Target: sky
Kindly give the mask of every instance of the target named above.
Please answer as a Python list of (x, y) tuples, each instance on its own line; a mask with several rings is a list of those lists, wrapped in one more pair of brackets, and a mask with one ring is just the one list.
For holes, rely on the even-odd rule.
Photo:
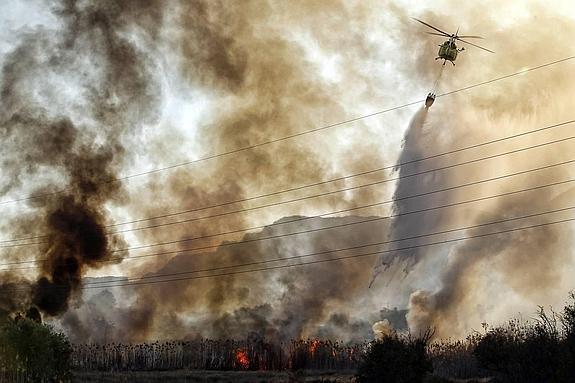
[[(495, 55), (467, 46), (454, 65), (446, 64), (436, 92), (440, 94), (571, 56), (575, 29), (575, 5), (567, 1), (486, 1), (480, 5), (459, 2), (295, 1), (197, 2), (127, 1), (120, 6), (112, 1), (29, 1), (5, 1), (0, 5), (1, 129), (0, 237), (5, 240), (48, 234), (46, 241), (0, 249), (4, 263), (50, 258), (50, 263), (24, 263), (35, 268), (8, 270), (0, 276), (3, 286), (23, 282), (33, 292), (5, 306), (46, 305), (45, 315), (70, 333), (83, 336), (95, 311), (121, 334), (128, 327), (130, 340), (175, 337), (193, 326), (196, 335), (236, 334), (264, 327), (267, 336), (341, 335), (349, 339), (367, 337), (381, 307), (409, 308), (408, 322), (414, 331), (433, 325), (441, 336), (462, 336), (485, 321), (498, 322), (523, 312), (528, 317), (540, 304), (560, 307), (567, 297), (573, 268), (571, 224), (518, 233), (486, 242), (470, 241), (391, 255), (225, 277), (81, 293), (84, 278), (111, 276), (132, 278), (258, 260), (271, 255), (281, 257), (398, 239), (539, 212), (572, 204), (570, 183), (512, 198), (495, 198), (475, 204), (336, 231), (325, 231), (235, 247), (221, 244), (276, 234), (376, 217), (554, 182), (574, 176), (571, 165), (437, 194), (349, 211), (356, 207), (476, 181), (570, 160), (573, 144), (570, 140), (507, 156), (398, 181), (399, 176), (568, 137), (570, 128), (562, 127), (415, 165), (353, 178), (347, 176), (574, 119), (571, 103), (575, 90), (573, 60), (442, 97), (426, 112), (421, 104), (442, 69), (435, 57), (442, 38), (425, 34), (427, 29), (410, 18), (414, 16), (450, 32), (481, 35), (480, 44), (494, 51)], [(412, 103), (406, 107), (233, 154), (200, 161), (196, 160)], [(43, 284), (64, 284), (69, 291), (56, 305), (37, 288)], [(343, 177), (340, 181), (261, 198), (255, 196)], [(323, 217), (284, 226), (268, 226), (291, 217)], [(174, 252), (193, 247), (207, 248), (198, 258)], [(367, 288), (376, 264), (387, 262), (372, 288)], [(287, 203), (277, 203), (344, 188), (351, 190)], [(146, 252), (173, 252), (133, 260)], [(78, 266), (58, 274), (71, 258)], [(543, 220), (569, 218), (569, 210)], [(121, 231), (107, 238), (103, 233), (110, 228)], [(225, 204), (199, 213), (197, 208)], [(462, 234), (483, 234), (482, 227)], [(374, 181), (374, 187), (353, 188)], [(207, 237), (191, 244), (188, 238)], [(541, 223), (534, 217), (523, 224)], [(27, 198), (47, 193), (53, 197)], [(249, 210), (224, 215), (228, 210)], [(186, 223), (165, 225), (178, 219)], [(131, 230), (151, 225), (158, 228)]]

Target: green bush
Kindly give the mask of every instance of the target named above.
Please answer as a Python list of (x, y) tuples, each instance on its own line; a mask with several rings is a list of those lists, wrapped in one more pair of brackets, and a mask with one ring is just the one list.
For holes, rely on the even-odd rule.
[(510, 321), (507, 326), (493, 328), (482, 336), (474, 350), (474, 354), (482, 368), (492, 372), (506, 382), (536, 383), (543, 382), (572, 382), (575, 375), (575, 296), (571, 293), (571, 303), (567, 305), (561, 315), (554, 313), (548, 315), (541, 307), (537, 320), (533, 323), (522, 324), (517, 321)]
[(24, 376), (30, 381), (38, 382), (61, 381), (67, 381), (70, 377), (70, 359), (72, 350), (70, 344), (64, 335), (56, 332), (49, 326), (27, 318), (19, 318), (15, 320), (7, 320), (0, 327), (0, 368), (10, 374), (18, 373)]
[(384, 337), (383, 339), (372, 342), (368, 351), (358, 369), (357, 378), (357, 382), (362, 383), (380, 382), (401, 383), (421, 383), (424, 379), (432, 370), (432, 363), (427, 353), (427, 345), (431, 337), (431, 333), (426, 333), (423, 337), (415, 338), (394, 334)]

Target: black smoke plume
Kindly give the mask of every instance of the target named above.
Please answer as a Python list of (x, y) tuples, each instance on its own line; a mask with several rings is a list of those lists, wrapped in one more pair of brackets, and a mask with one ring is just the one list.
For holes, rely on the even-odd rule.
[(8, 310), (32, 303), (46, 314), (56, 316), (66, 311), (71, 297), (82, 284), (82, 276), (88, 269), (101, 267), (103, 261), (112, 259), (111, 248), (124, 244), (121, 237), (107, 235), (105, 225), (109, 222), (106, 204), (119, 204), (125, 199), (121, 183), (113, 181), (119, 176), (119, 168), (125, 157), (125, 146), (144, 123), (155, 120), (158, 91), (152, 69), (153, 65), (142, 44), (137, 44), (134, 35), (143, 29), (153, 38), (153, 28), (161, 24), (161, 16), (152, 2), (114, 1), (79, 2), (70, 0), (53, 4), (53, 13), (62, 24), (57, 28), (47, 30), (42, 27), (26, 32), (2, 65), (0, 132), (2, 145), (10, 148), (2, 159), (2, 196), (23, 193), (22, 185), (29, 187), (28, 213), (12, 219), (14, 237), (29, 237), (42, 232), (40, 244), (33, 251), (17, 250), (10, 253), (11, 259), (27, 259), (36, 254), (40, 272), (36, 282), (13, 273), (2, 277), (29, 287), (31, 298), (4, 305)]

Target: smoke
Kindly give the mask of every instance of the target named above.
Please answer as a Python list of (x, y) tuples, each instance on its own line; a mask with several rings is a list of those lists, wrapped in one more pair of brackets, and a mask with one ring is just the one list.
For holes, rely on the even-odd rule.
[(394, 331), (393, 327), (387, 319), (384, 319), (384, 320), (374, 323), (372, 327), (372, 330), (376, 339), (382, 339), (389, 336), (393, 335)]
[[(422, 249), (419, 253), (419, 264), (412, 268), (412, 281), (419, 277), (424, 281), (412, 283), (415, 291), (410, 295), (408, 321), (412, 332), (419, 333), (433, 327), (437, 337), (462, 337), (485, 322), (501, 322), (520, 311), (531, 313), (537, 304), (558, 305), (572, 286), (566, 278), (573, 263), (569, 226), (562, 224), (462, 241), (453, 245)], [(558, 69), (498, 86), (492, 89), (467, 95), (464, 108), (461, 99), (450, 103), (449, 110), (458, 112), (445, 117), (435, 113), (438, 109), (432, 109), (426, 125), (429, 132), (439, 129), (448, 133), (439, 137), (433, 147), (435, 153), (461, 147), (463, 142), (480, 142), (490, 138), (523, 131), (570, 118), (561, 100), (568, 98), (573, 89), (565, 89), (562, 84), (572, 81), (572, 71)], [(467, 208), (451, 209), (430, 221), (423, 217), (402, 227), (400, 222), (394, 222), (393, 233), (404, 228), (423, 232), (481, 224), (572, 206), (567, 185), (500, 198)], [(448, 187), (456, 183), (486, 178), (568, 160), (572, 145), (567, 143), (500, 158), (448, 173), (458, 175), (434, 179), (438, 187)], [(490, 42), (496, 51), (506, 53), (497, 57), (502, 67), (519, 67), (529, 54), (551, 38), (545, 31), (534, 32), (531, 17), (500, 28)], [(456, 193), (449, 193), (443, 203), (456, 202), (475, 196), (484, 196), (537, 186), (568, 179), (574, 175), (566, 165), (499, 182), (491, 182)], [(487, 147), (483, 150), (449, 156), (451, 163), (533, 145), (567, 136), (564, 129)], [(573, 215), (569, 211), (462, 231), (450, 236), (437, 236), (434, 240), (465, 236), (475, 236), (569, 218)], [(528, 14), (537, 14), (542, 25), (551, 22), (561, 24), (571, 36), (575, 35), (574, 25), (547, 8), (531, 6)], [(473, 24), (488, 30), (496, 23), (492, 17), (470, 10), (463, 10), (473, 16)], [(552, 50), (560, 57), (560, 47), (569, 45), (568, 40), (553, 38)], [(428, 185), (415, 185), (416, 190), (429, 191)], [(435, 281), (424, 278), (432, 272)], [(477, 70), (486, 71), (485, 66), (479, 65)], [(551, 104), (546, 104), (549, 97), (555, 101)], [(415, 142), (413, 151), (420, 147)]]
[[(61, 317), (59, 323), (76, 340), (104, 341), (111, 339), (138, 341), (157, 338), (244, 337), (251, 331), (270, 339), (325, 335), (348, 340), (369, 336), (383, 303), (409, 308), (410, 328), (438, 327), (437, 335), (460, 335), (485, 320), (506, 318), (512, 311), (549, 301), (545, 295), (562, 296), (564, 273), (557, 272), (571, 246), (564, 232), (551, 227), (531, 235), (519, 233), (489, 242), (470, 242), (389, 254), (379, 260), (385, 270), (373, 289), (367, 290), (373, 257), (272, 271), (114, 289), (93, 295), (79, 292), (86, 275), (149, 276), (278, 258), (397, 239), (519, 215), (560, 204), (543, 193), (397, 217), (391, 223), (386, 221), (232, 246), (228, 243), (311, 229), (392, 213), (403, 213), (538, 184), (569, 175), (569, 171), (560, 170), (410, 199), (401, 198), (566, 159), (571, 151), (568, 145), (413, 177), (408, 175), (557, 137), (552, 133), (398, 167), (393, 175), (401, 181), (262, 209), (257, 206), (382, 180), (391, 175), (380, 172), (310, 188), (133, 224), (113, 226), (121, 230), (185, 220), (189, 222), (110, 236), (108, 225), (229, 202), (396, 163), (404, 162), (552, 123), (569, 115), (572, 76), (559, 66), (437, 99), (431, 110), (418, 110), (404, 132), (412, 111), (402, 110), (343, 126), (267, 145), (261, 143), (426, 96), (437, 74), (435, 38), (417, 33), (419, 26), (408, 18), (416, 16), (450, 30), (462, 22), (462, 31), (486, 35), (485, 45), (499, 53), (495, 56), (469, 48), (457, 58), (457, 67), (445, 67), (438, 94), (540, 63), (542, 46), (548, 58), (563, 58), (574, 28), (553, 9), (532, 6), (527, 14), (538, 15), (539, 22), (519, 17), (505, 23), (500, 16), (510, 13), (501, 2), (493, 2), (486, 14), (481, 7), (446, 4), (443, 9), (415, 14), (401, 6), (366, 2), (173, 1), (106, 1), (56, 1), (49, 10), (53, 24), (19, 30), (14, 47), (2, 59), (0, 138), (3, 149), (0, 194), (10, 199), (62, 190), (66, 192), (27, 201), (0, 223), (6, 238), (45, 234), (42, 245), (5, 250), (6, 260), (43, 259), (38, 272), (2, 273), (2, 289), (27, 284), (29, 292), (0, 298), (1, 309), (9, 312), (35, 304), (46, 314)], [(357, 216), (318, 218), (279, 226), (284, 220), (361, 206), (391, 198), (399, 199), (390, 210), (389, 205), (352, 212)], [(115, 178), (254, 145), (258, 147), (122, 182), (108, 182)], [(183, 253), (122, 261), (120, 257), (177, 250)], [(115, 249), (160, 242), (172, 243), (123, 253)], [(504, 290), (509, 304), (503, 309), (491, 293)], [(216, 251), (200, 253), (186, 249), (222, 244)], [(398, 248), (425, 242), (413, 240), (394, 243)], [(197, 237), (229, 231), (238, 233), (201, 239)], [(256, 226), (266, 228), (246, 233), (239, 229)], [(555, 34), (549, 24), (560, 26), (565, 33)], [(376, 245), (365, 252), (387, 249)], [(466, 234), (484, 233), (485, 227)]]
[[(564, 246), (568, 241), (568, 230), (557, 225), (551, 225), (534, 229), (493, 236), (487, 241), (468, 240), (450, 250), (446, 267), (441, 273), (441, 288), (433, 293), (418, 290), (412, 294), (410, 300), (410, 310), (408, 318), (412, 329), (417, 332), (423, 331), (430, 326), (436, 328), (440, 336), (463, 335), (470, 329), (466, 325), (471, 318), (478, 320), (490, 307), (481, 308), (474, 316), (470, 311), (478, 309), (478, 293), (484, 283), (482, 276), (491, 268), (491, 279), (498, 274), (503, 274), (504, 284), (533, 302), (546, 301), (549, 293), (555, 291), (560, 295), (562, 279), (561, 265), (569, 264), (571, 257), (570, 251)], [(539, 197), (535, 199), (530, 198), (501, 201), (493, 211), (486, 212), (477, 218), (477, 222), (491, 222), (523, 214), (527, 205), (534, 211), (542, 211), (553, 208), (569, 206), (569, 198), (565, 196), (549, 200)], [(555, 214), (534, 219), (521, 220), (520, 226), (515, 222), (470, 230), (465, 235), (474, 236), (491, 233), (497, 230), (509, 230), (517, 227), (548, 223), (555, 220), (569, 218), (569, 214)]]
[[(105, 204), (122, 200), (122, 184), (113, 181), (118, 176), (125, 152), (124, 145), (143, 123), (152, 121), (157, 113), (157, 87), (151, 71), (152, 64), (130, 36), (126, 18), (138, 15), (144, 22), (148, 20), (140, 5), (110, 2), (79, 3), (75, 1), (65, 1), (54, 5), (53, 11), (62, 23), (61, 27), (50, 30), (42, 28), (27, 32), (4, 61), (2, 68), (0, 127), (3, 146), (9, 145), (10, 149), (2, 159), (2, 195), (15, 195), (27, 179), (40, 179), (41, 183), (27, 187), (31, 196), (56, 193), (44, 198), (32, 198), (27, 202), (32, 212), (11, 220), (13, 236), (29, 237), (43, 232), (42, 240), (37, 248), (40, 269), (38, 279), (34, 282), (12, 275), (5, 277), (29, 285), (31, 299), (20, 301), (20, 305), (33, 304), (52, 317), (66, 312), (71, 297), (81, 285), (82, 277), (88, 269), (98, 268), (102, 261), (112, 259), (111, 248), (125, 244), (121, 237), (107, 235), (103, 226), (109, 223)], [(30, 259), (30, 247), (11, 253), (13, 259)], [(6, 306), (12, 311), (17, 304)]]
[[(353, 260), (282, 269), (271, 272), (258, 272), (214, 278), (197, 279), (132, 287), (136, 297), (131, 306), (124, 306), (130, 315), (117, 314), (124, 310), (119, 306), (108, 319), (118, 330), (119, 340), (132, 341), (160, 338), (197, 337), (222, 337), (243, 338), (249, 333), (255, 333), (267, 339), (283, 340), (311, 336), (323, 336), (347, 340), (357, 340), (370, 336), (371, 321), (378, 318), (377, 311), (366, 315), (360, 307), (369, 274), (370, 257)], [(273, 259), (379, 242), (381, 232), (387, 225), (378, 221), (312, 233), (239, 244), (231, 242), (210, 253), (185, 253), (174, 257), (158, 270), (147, 274), (149, 278), (188, 270), (207, 269), (224, 265)], [(306, 230), (354, 223), (366, 219), (358, 217), (334, 218), (317, 218), (280, 225), (284, 221), (293, 221), (295, 217), (288, 217), (259, 232), (245, 235), (243, 240), (254, 240)], [(328, 259), (335, 256), (360, 254), (374, 248), (366, 248), (324, 255), (320, 258)], [(142, 326), (134, 327), (133, 318), (141, 318), (144, 313), (149, 320)], [(76, 312), (81, 317), (93, 316), (85, 305)], [(361, 313), (353, 314), (347, 310), (351, 302), (356, 302)], [(270, 266), (299, 263), (290, 261), (267, 264)], [(240, 270), (248, 270), (254, 267), (244, 267)], [(110, 290), (117, 295), (117, 289)]]
[[(220, 153), (292, 134), (344, 118), (346, 111), (339, 98), (344, 92), (345, 84), (330, 83), (320, 76), (302, 43), (293, 38), (298, 32), (289, 27), (308, 8), (300, 2), (290, 6), (256, 1), (237, 4), (218, 2), (182, 2), (172, 20), (177, 26), (172, 33), (178, 52), (176, 64), (182, 75), (194, 88), (207, 93), (214, 99), (215, 113), (207, 115), (197, 129), (195, 145), (202, 154)], [(261, 332), (269, 337), (290, 338), (316, 333), (332, 311), (337, 313), (364, 290), (369, 269), (363, 260), (341, 267), (329, 265), (304, 268), (296, 273), (285, 271), (221, 277), (184, 283), (168, 283), (138, 288), (134, 310), (145, 306), (149, 315), (148, 328), (125, 332), (134, 340), (174, 335), (195, 328), (201, 336), (244, 336), (249, 331)], [(344, 170), (334, 166), (330, 158), (341, 154), (347, 163), (345, 171), (370, 169), (373, 162), (382, 163), (383, 152), (372, 142), (365, 142), (359, 137), (348, 138), (366, 150), (349, 153), (330, 143), (330, 131), (324, 137), (304, 137), (220, 158), (201, 165), (177, 169), (163, 177), (151, 177), (139, 197), (150, 203), (134, 212), (137, 216), (154, 215), (165, 211), (167, 203), (174, 210), (193, 209), (340, 176)], [(379, 235), (386, 225), (363, 226), (342, 237), (339, 230), (318, 237), (302, 235), (280, 241), (269, 241), (219, 249), (212, 254), (184, 254), (168, 261), (165, 257), (154, 257), (144, 264), (135, 264), (129, 271), (135, 275), (155, 270), (160, 273), (207, 268), (327, 250), (356, 244), (382, 241)], [(357, 206), (381, 198), (388, 193), (368, 188), (344, 196), (336, 195), (313, 199), (307, 204), (291, 204), (172, 226), (167, 230), (147, 230), (136, 233), (142, 242), (149, 243), (191, 238), (293, 218), (294, 214), (310, 215)], [(357, 180), (325, 185), (287, 195), (251, 201), (184, 215), (179, 220), (247, 208), (383, 179), (386, 175), (376, 174)], [(296, 224), (265, 228), (262, 232), (183, 242), (179, 249), (216, 244), (221, 242), (255, 238), (326, 226), (331, 221), (318, 219)], [(332, 14), (342, 18), (348, 12), (345, 6), (336, 2), (329, 2)], [(171, 153), (162, 152), (168, 163), (182, 161), (177, 150)], [(358, 49), (366, 49), (358, 34)], [(349, 329), (338, 337), (354, 336)], [(358, 214), (371, 215), (370, 210)], [(173, 251), (174, 245), (164, 247)]]

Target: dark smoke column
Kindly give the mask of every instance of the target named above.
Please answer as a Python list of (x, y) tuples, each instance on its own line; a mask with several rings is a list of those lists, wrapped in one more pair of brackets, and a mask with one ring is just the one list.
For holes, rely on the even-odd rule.
[[(105, 226), (111, 222), (106, 216), (105, 205), (128, 202), (121, 183), (115, 182), (126, 155), (125, 146), (137, 137), (140, 126), (154, 122), (158, 114), (158, 91), (153, 62), (143, 41), (136, 42), (133, 33), (148, 35), (150, 44), (157, 35), (154, 31), (161, 26), (162, 16), (161, 7), (153, 1), (78, 1), (57, 2), (52, 9), (60, 24), (55, 30), (42, 27), (22, 34), (16, 45), (3, 62), (0, 93), (0, 144), (3, 148), (0, 179), (0, 196), (23, 191), (29, 195), (50, 194), (45, 198), (32, 199), (28, 202), (33, 211), (10, 222), (14, 238), (46, 233), (39, 247), (23, 247), (11, 256), (21, 259), (39, 258), (39, 276), (31, 286), (29, 299), (15, 298), (1, 304), (9, 310), (32, 303), (46, 314), (56, 316), (66, 311), (71, 297), (81, 287), (82, 277), (87, 269), (100, 267), (113, 257), (121, 261), (120, 255), (111, 253), (112, 249), (125, 246), (121, 237), (106, 235)], [(3, 273), (0, 284), (24, 283), (21, 277), (14, 273)]]
[(71, 293), (80, 286), (83, 269), (87, 267), (97, 267), (102, 260), (109, 259), (108, 242), (103, 226), (103, 216), (97, 207), (84, 200), (77, 201), (73, 196), (66, 196), (58, 199), (58, 205), (51, 208), (47, 218), (47, 226), (51, 232), (48, 240), (47, 261), (43, 263), (43, 275), (37, 282), (34, 288), (33, 303), (43, 311), (50, 315), (54, 316), (66, 311)]

